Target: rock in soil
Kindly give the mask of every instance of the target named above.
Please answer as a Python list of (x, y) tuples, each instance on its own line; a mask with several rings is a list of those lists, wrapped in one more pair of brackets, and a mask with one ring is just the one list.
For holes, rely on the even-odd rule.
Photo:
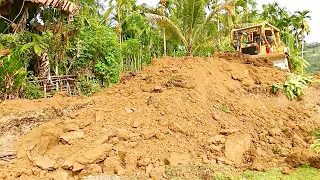
[(98, 175), (102, 173), (102, 169), (101, 166), (100, 166), (97, 164), (89, 164), (91, 165), (87, 165), (83, 171), (82, 170), (81, 175), (85, 176), (86, 175)]
[(231, 128), (233, 129), (224, 129), (219, 131), (219, 133), (224, 135), (228, 135), (238, 132), (239, 130), (235, 128)]
[(250, 149), (251, 145), (251, 136), (248, 134), (233, 134), (235, 135), (228, 136), (228, 137), (225, 144), (225, 155), (226, 159), (233, 162), (234, 164), (239, 165), (243, 162), (244, 157), (244, 153)]
[(148, 177), (153, 169), (153, 165), (151, 164), (150, 164), (146, 167), (146, 175), (147, 173)]
[(137, 161), (137, 166), (140, 167), (145, 167), (149, 164), (151, 163), (151, 159), (149, 158), (144, 158)]
[(160, 86), (155, 86), (154, 88), (154, 92), (159, 93), (163, 92), (163, 88)]
[(74, 162), (72, 166), (73, 167), (72, 170), (73, 172), (77, 172), (83, 170), (85, 167), (86, 166), (77, 162)]
[(186, 134), (186, 130), (179, 124), (177, 123), (173, 123), (169, 125), (169, 129), (175, 132), (180, 132), (178, 133)]
[(76, 141), (78, 139), (83, 137), (84, 136), (84, 132), (82, 131), (73, 131), (65, 133), (60, 136), (60, 141), (64, 144), (70, 144), (73, 142), (71, 141)]
[(39, 158), (35, 158), (35, 165), (40, 168), (44, 170), (52, 170), (54, 169), (55, 161), (52, 160), (48, 157), (37, 157)]
[(190, 161), (190, 156), (189, 154), (179, 153), (174, 152), (173, 154), (172, 152), (168, 158), (165, 158), (165, 164), (168, 165), (176, 166), (181, 165), (188, 165)]
[(222, 135), (216, 135), (216, 136), (209, 138), (208, 141), (209, 144), (217, 144), (215, 145), (220, 144), (224, 144), (226, 140), (226, 136)]
[(104, 145), (99, 145), (99, 146), (93, 149), (89, 150), (81, 155), (74, 160), (78, 162), (80, 162), (78, 163), (85, 165), (100, 162), (104, 160), (107, 157), (108, 153), (112, 150), (112, 146), (114, 145), (106, 144), (102, 144)]
[(50, 179), (57, 180), (66, 180), (71, 179), (69, 176), (68, 172), (62, 170), (58, 170), (51, 175), (49, 176), (51, 176)]

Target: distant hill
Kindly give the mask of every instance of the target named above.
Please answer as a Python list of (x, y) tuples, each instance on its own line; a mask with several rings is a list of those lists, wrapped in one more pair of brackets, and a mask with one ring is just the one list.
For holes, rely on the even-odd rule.
[(307, 60), (311, 65), (312, 66), (307, 69), (308, 74), (309, 73), (318, 72), (320, 72), (320, 43), (317, 42), (315, 43), (308, 44), (305, 50), (306, 51), (305, 56), (305, 60)]

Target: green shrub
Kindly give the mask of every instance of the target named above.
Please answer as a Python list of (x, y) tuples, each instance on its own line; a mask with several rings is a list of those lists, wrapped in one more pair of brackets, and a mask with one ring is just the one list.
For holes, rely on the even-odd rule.
[(1, 34), (0, 37), (0, 48), (7, 48), (11, 49), (17, 46), (18, 45), (20, 40), (19, 39), (20, 36), (15, 35), (11, 34)]
[(217, 173), (215, 177), (216, 180), (225, 180), (225, 178), (223, 174), (221, 173)]
[(82, 76), (82, 77), (79, 78), (76, 83), (76, 86), (79, 94), (87, 96), (91, 96), (95, 93), (100, 91), (100, 87), (99, 84), (94, 78), (90, 77), (90, 78), (88, 77), (86, 78)]
[(1, 98), (6, 99), (12, 94), (19, 94), (19, 92), (20, 88), (24, 85), (26, 74), (24, 69), (24, 65), (23, 61), (20, 60), (21, 56), (20, 47), (18, 47), (13, 50), (10, 55), (5, 56), (0, 59), (0, 64), (2, 64), (2, 67), (0, 67), (0, 92), (3, 94)]
[(100, 81), (103, 86), (108, 86), (114, 83), (118, 82), (120, 74), (119, 61), (120, 63), (120, 48), (117, 35), (111, 29), (104, 26), (100, 26), (94, 20), (87, 22), (91, 25), (86, 26), (81, 29), (79, 34), (77, 38), (81, 39), (81, 55), (76, 60), (76, 64), (78, 67), (87, 68), (89, 64), (93, 67), (92, 72), (96, 74), (96, 78)]
[(312, 135), (316, 137), (320, 137), (320, 131), (318, 130), (316, 130), (312, 132)]
[(316, 130), (312, 132), (312, 135), (316, 137), (317, 138), (318, 138), (311, 146), (311, 148), (314, 152), (319, 153), (320, 153), (320, 138), (319, 140), (320, 136), (320, 131), (318, 130)]
[(118, 64), (114, 62), (115, 60), (115, 58), (113, 54), (110, 54), (106, 57), (105, 57), (104, 61), (100, 61), (96, 64), (94, 68), (95, 68), (96, 76), (100, 81), (103, 86), (108, 86), (112, 84), (117, 83), (119, 79), (120, 71)]
[(311, 146), (311, 148), (314, 152), (319, 153), (320, 153), (320, 139), (317, 139)]
[(3, 64), (0, 68), (0, 90), (1, 98), (5, 99), (12, 95), (18, 95), (22, 93), (21, 90), (26, 86), (25, 81), (27, 73), (26, 74), (26, 69), (28, 66), (30, 60), (36, 55), (40, 56), (45, 44), (41, 43), (41, 36), (29, 32), (25, 32), (18, 35), (2, 34), (0, 36), (0, 48), (6, 48), (11, 50), (11, 53), (8, 55), (0, 58), (0, 64)]
[(216, 107), (214, 108), (218, 108), (217, 109), (226, 113), (230, 113), (230, 109), (226, 106), (224, 106), (219, 104), (214, 106)]
[(33, 82), (27, 82), (22, 93), (21, 97), (28, 99), (36, 99), (43, 98), (44, 96), (44, 92), (40, 89), (40, 85), (38, 81), (36, 80)]

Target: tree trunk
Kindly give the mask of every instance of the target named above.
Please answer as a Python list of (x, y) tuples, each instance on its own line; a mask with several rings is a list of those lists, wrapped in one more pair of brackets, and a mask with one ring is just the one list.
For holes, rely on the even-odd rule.
[[(218, 36), (218, 52), (220, 52), (220, 48), (221, 44), (220, 36)], [(220, 30), (220, 21), (218, 17), (218, 23), (217, 21), (218, 27), (217, 25), (218, 32), (219, 34)]]
[[(118, 14), (117, 17), (119, 23), (117, 31), (119, 38), (119, 43), (121, 51), (122, 51), (122, 25), (120, 13), (120, 8), (118, 8), (117, 11)], [(124, 59), (122, 57), (122, 52), (120, 53), (121, 65), (121, 70), (124, 71), (125, 71)]]
[(167, 55), (166, 51), (167, 53), (167, 48), (166, 45), (167, 47), (166, 42), (166, 33), (165, 35), (166, 31), (164, 27), (163, 29), (163, 33), (164, 43), (164, 56), (168, 56)]
[[(58, 66), (58, 60), (56, 60), (55, 65), (55, 75), (58, 76), (59, 74), (59, 72), (58, 69), (59, 71)], [(59, 85), (57, 81), (56, 83), (56, 91), (60, 90), (59, 89)]]
[(303, 34), (303, 36), (302, 40), (303, 38), (302, 42), (301, 47), (302, 45), (302, 53), (301, 51), (302, 55), (302, 59), (304, 59), (304, 46), (305, 40), (305, 36)]
[(248, 13), (249, 15), (248, 8), (248, 1), (244, 2), (246, 3), (245, 7), (246, 6), (245, 8), (246, 14), (246, 22), (247, 24), (249, 20)]
[(299, 49), (299, 41), (298, 34), (295, 35), (296, 44), (296, 48)]
[(192, 44), (189, 44), (187, 48), (187, 51), (186, 56), (191, 57), (193, 56), (193, 49)]
[(302, 44), (302, 60), (304, 57), (304, 41)]
[(40, 77), (44, 77), (48, 79), (49, 79), (50, 73), (50, 65), (47, 53), (43, 53), (41, 57), (39, 73), (40, 73)]

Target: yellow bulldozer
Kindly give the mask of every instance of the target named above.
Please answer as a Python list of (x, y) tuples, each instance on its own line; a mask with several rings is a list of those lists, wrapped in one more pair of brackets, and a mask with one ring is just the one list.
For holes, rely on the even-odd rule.
[(274, 65), (282, 69), (290, 71), (291, 67), (289, 60), (289, 50), (284, 44), (281, 40), (280, 34), (280, 30), (269, 23), (265, 22), (260, 24), (238, 29), (233, 29), (231, 32), (232, 43), (235, 49), (239, 52), (253, 56), (258, 57), (265, 57), (269, 60), (273, 62)]

